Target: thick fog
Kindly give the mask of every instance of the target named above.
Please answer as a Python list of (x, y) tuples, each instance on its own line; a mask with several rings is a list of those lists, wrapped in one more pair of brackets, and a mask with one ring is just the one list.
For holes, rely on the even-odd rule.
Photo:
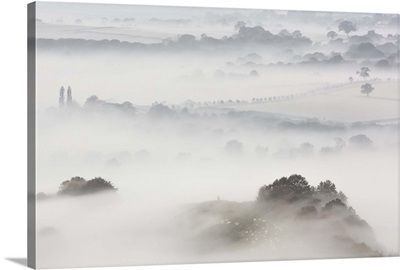
[[(37, 7), (37, 193), (37, 261), (40, 268), (229, 261), (382, 256), (398, 255), (399, 198), (398, 171), (399, 70), (398, 15), (291, 12), (251, 10), (176, 8), (39, 3)], [(100, 193), (103, 185), (113, 191)], [(303, 189), (297, 190), (299, 182)]]

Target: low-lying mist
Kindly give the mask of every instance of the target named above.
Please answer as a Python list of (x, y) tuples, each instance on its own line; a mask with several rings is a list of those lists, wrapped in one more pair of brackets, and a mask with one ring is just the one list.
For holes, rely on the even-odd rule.
[[(223, 113), (213, 116), (201, 116), (185, 111), (170, 115), (157, 112), (129, 116), (115, 112), (100, 112), (87, 107), (81, 111), (69, 112), (60, 110), (58, 114), (46, 112), (38, 123), (42, 130), (38, 135), (38, 179), (37, 189), (51, 197), (38, 203), (37, 215), (39, 261), (41, 267), (58, 267), (59, 256), (63, 256), (63, 266), (115, 265), (217, 261), (336, 257), (385, 256), (397, 254), (398, 246), (397, 237), (397, 192), (397, 133), (389, 126), (358, 126), (331, 124), (307, 125), (300, 130), (282, 129), (280, 118)], [(270, 202), (265, 209), (255, 202), (259, 188), (285, 176), (293, 174), (303, 175), (311, 185), (316, 186), (322, 181), (330, 180), (348, 196), (347, 202), (368, 225), (365, 235), (355, 227), (347, 228), (344, 235), (322, 211), (323, 204), (317, 205), (314, 218), (297, 218), (302, 204), (277, 205), (272, 212)], [(116, 193), (75, 196), (55, 196), (61, 183), (74, 176), (80, 176), (88, 179), (100, 177), (112, 182), (118, 189)], [(255, 219), (267, 220), (271, 230), (284, 233), (258, 236), (257, 246), (242, 235), (249, 226), (256, 226)], [(321, 228), (321, 234), (333, 225), (339, 231), (323, 237), (315, 236), (315, 226)], [(238, 231), (229, 227), (233, 219), (243, 219), (246, 225)], [(283, 215), (282, 220), (275, 218), (274, 210)], [(252, 219), (255, 224), (247, 224)]]
[(385, 256), (398, 255), (399, 159), (399, 50), (398, 15), (248, 10), (175, 8), (171, 7), (121, 6), (40, 3), (37, 10), (36, 95), (37, 262), (40, 268), (292, 259)]

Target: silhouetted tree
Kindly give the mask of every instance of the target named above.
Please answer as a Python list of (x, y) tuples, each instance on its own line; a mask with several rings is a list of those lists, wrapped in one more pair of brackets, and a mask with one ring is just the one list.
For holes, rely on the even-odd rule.
[(368, 97), (370, 93), (374, 90), (374, 86), (373, 88), (372, 85), (368, 83), (361, 85), (361, 92), (362, 94), (366, 94), (367, 98)]
[(311, 144), (307, 142), (306, 142), (302, 144), (301, 144), (298, 150), (299, 153), (302, 154), (312, 154), (313, 152), (314, 146)]
[(171, 117), (174, 113), (169, 107), (161, 104), (154, 104), (150, 109), (148, 113), (149, 116), (155, 118)]
[(59, 97), (59, 106), (62, 107), (64, 106), (65, 97), (64, 94), (65, 90), (63, 86), (60, 88)]
[(337, 192), (335, 184), (330, 181), (331, 180), (327, 180), (323, 182), (320, 182), (316, 189), (319, 192), (326, 193), (330, 193), (337, 194)]
[(286, 29), (282, 29), (278, 34), (278, 36), (285, 38), (283, 37), (289, 37), (291, 36), (290, 32)]
[(43, 192), (39, 192), (36, 197), (37, 199), (37, 201), (39, 201), (45, 200), (51, 197)]
[(84, 105), (85, 106), (91, 106), (96, 104), (100, 102), (99, 98), (95, 95), (93, 95), (88, 98), (87, 99)]
[(329, 180), (327, 180), (323, 182), (320, 182), (318, 186), (316, 187), (317, 197), (325, 201), (329, 200), (330, 201), (334, 199), (339, 199), (343, 202), (347, 202), (347, 197), (344, 193), (340, 191), (338, 192), (334, 183)]
[(67, 103), (66, 101), (67, 106), (71, 106), (72, 102), (72, 90), (70, 86), (68, 86), (67, 93)]
[(226, 153), (235, 155), (242, 154), (243, 152), (243, 144), (236, 140), (230, 140), (232, 141), (228, 141), (225, 146), (225, 151)]
[(82, 193), (85, 194), (95, 193), (107, 191), (115, 191), (116, 189), (110, 181), (107, 181), (102, 178), (98, 177), (97, 177), (93, 179), (86, 182), (86, 183), (82, 188)]
[(292, 37), (295, 38), (302, 38), (303, 36), (303, 35), (300, 30), (295, 30), (294, 32), (293, 30)]
[(112, 183), (103, 179), (104, 178), (97, 177), (91, 180), (87, 181), (83, 178), (78, 176), (77, 177), (73, 177), (69, 180), (62, 182), (59, 188), (58, 195), (65, 195), (76, 196), (95, 193), (106, 191), (115, 191), (117, 190)]
[(373, 143), (373, 141), (365, 135), (363, 134), (357, 134), (359, 135), (352, 136), (349, 140), (350, 144), (357, 146), (366, 147), (371, 146)]
[(338, 35), (335, 31), (329, 31), (327, 34), (327, 38), (328, 36), (331, 40), (335, 39)]
[(235, 31), (236, 30), (240, 30), (239, 29), (246, 26), (246, 23), (242, 21), (238, 21), (234, 26)]
[(294, 174), (288, 177), (283, 177), (274, 181), (272, 184), (261, 187), (258, 194), (257, 200), (262, 202), (263, 201), (267, 201), (270, 199), (283, 199), (287, 201), (292, 202), (306, 196), (311, 194), (312, 188), (304, 177), (300, 175)]
[(338, 208), (340, 209), (347, 210), (347, 208), (346, 204), (342, 202), (339, 198), (337, 198), (325, 204), (325, 206), (321, 209), (324, 211), (331, 211)]
[(252, 77), (259, 77), (259, 74), (256, 70), (252, 70), (249, 75)]
[(82, 192), (82, 187), (86, 184), (86, 180), (84, 178), (77, 176), (75, 177), (73, 177), (69, 180), (67, 180), (61, 183), (58, 194), (61, 195), (80, 195)]
[(347, 35), (348, 36), (350, 32), (357, 31), (357, 29), (356, 25), (351, 22), (352, 21), (345, 21), (341, 22), (338, 27), (338, 30), (341, 31), (345, 32)]
[(355, 73), (359, 75), (364, 79), (370, 76), (370, 74), (368, 74), (372, 71), (367, 67), (363, 67), (358, 71)]
[(385, 59), (382, 59), (378, 61), (375, 65), (376, 67), (384, 69), (390, 68), (391, 65), (390, 65), (389, 61)]
[(336, 143), (335, 148), (338, 150), (340, 150), (344, 148), (346, 144), (344, 140), (338, 137), (339, 138), (335, 138), (335, 145)]

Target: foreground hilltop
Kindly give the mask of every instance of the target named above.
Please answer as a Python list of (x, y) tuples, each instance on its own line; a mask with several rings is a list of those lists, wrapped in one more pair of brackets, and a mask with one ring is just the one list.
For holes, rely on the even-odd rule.
[(243, 253), (245, 258), (264, 259), (281, 259), (353, 257), (361, 257), (382, 256), (381, 249), (375, 238), (373, 230), (368, 223), (357, 215), (354, 209), (347, 204), (347, 197), (341, 192), (336, 190), (336, 186), (329, 180), (322, 182), (316, 187), (310, 186), (305, 178), (300, 175), (293, 175), (275, 180), (272, 184), (261, 187), (256, 200), (251, 202), (212, 201), (189, 205), (186, 211), (177, 217), (180, 229), (187, 245), (194, 246), (197, 251), (202, 252), (205, 256), (217, 253), (233, 252), (238, 254), (238, 261)]

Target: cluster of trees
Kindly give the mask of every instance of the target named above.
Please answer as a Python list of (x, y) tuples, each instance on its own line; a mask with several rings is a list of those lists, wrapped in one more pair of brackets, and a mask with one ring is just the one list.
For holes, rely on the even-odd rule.
[(282, 48), (294, 48), (304, 46), (308, 46), (312, 44), (311, 38), (306, 37), (298, 30), (290, 32), (286, 29), (282, 29), (279, 33), (274, 34), (260, 26), (248, 27), (245, 23), (240, 21), (235, 26), (236, 33), (230, 36), (225, 36), (221, 38), (215, 38), (202, 34), (198, 40), (195, 35), (185, 34), (181, 34), (175, 39), (168, 38), (159, 43), (151, 44), (146, 44), (138, 42), (129, 42), (117, 40), (105, 40), (66, 39), (47, 39), (41, 38), (37, 40), (37, 45), (39, 50), (62, 50), (68, 52), (87, 52), (87, 53), (105, 50), (134, 51), (137, 50), (151, 51), (162, 50), (169, 50), (174, 51), (207, 49), (211, 48), (217, 50), (222, 50), (234, 48), (241, 48), (244, 46), (252, 46), (256, 45), (269, 46), (278, 46)]
[(257, 198), (257, 202), (262, 203), (267, 203), (273, 200), (279, 200), (291, 203), (302, 201), (311, 206), (319, 205), (321, 204), (325, 206), (332, 201), (341, 201), (344, 205), (347, 201), (346, 195), (342, 192), (337, 190), (335, 184), (329, 180), (320, 182), (316, 187), (310, 185), (306, 179), (302, 175), (294, 174), (288, 177), (284, 177), (277, 179), (271, 184), (262, 186), (259, 190)]
[[(77, 111), (86, 112), (100, 112), (111, 113), (109, 112), (122, 113), (128, 115), (135, 115), (136, 109), (131, 102), (126, 101), (122, 103), (114, 103), (99, 99), (95, 94), (87, 98), (83, 106), (80, 106), (72, 97), (72, 90), (70, 86), (68, 86), (67, 93), (67, 97), (65, 100), (65, 88), (61, 86), (59, 93), (59, 112), (68, 108), (68, 112), (79, 112)], [(55, 108), (51, 108), (51, 111), (55, 111)]]
[[(357, 31), (357, 26), (352, 22), (347, 20), (343, 20), (338, 26), (338, 31), (340, 32), (344, 32), (348, 37), (349, 35), (349, 33)], [(327, 37), (328, 37), (332, 40), (336, 38), (339, 35), (334, 31), (332, 30), (327, 33)]]
[(271, 184), (262, 186), (259, 190), (256, 202), (266, 206), (270, 209), (271, 205), (276, 205), (281, 208), (283, 204), (292, 205), (296, 210), (296, 214), (299, 218), (324, 217), (331, 215), (342, 217), (344, 222), (349, 225), (354, 225), (370, 229), (368, 223), (357, 215), (354, 209), (347, 205), (347, 197), (342, 191), (338, 191), (335, 184), (331, 180), (322, 181), (316, 186), (311, 186), (302, 175), (294, 174), (288, 177), (284, 177), (277, 179)]
[[(314, 145), (308, 142), (305, 142), (296, 147), (285, 149), (281, 149), (273, 155), (280, 157), (290, 157), (305, 156), (309, 156), (314, 154)], [(369, 137), (364, 134), (358, 134), (349, 138), (348, 142), (350, 146), (354, 149), (362, 150), (366, 150), (370, 149), (373, 145), (373, 141)], [(243, 143), (237, 140), (230, 140), (225, 144), (224, 148), (224, 152), (229, 155), (234, 156), (240, 156), (245, 153)], [(320, 149), (320, 154), (332, 154), (341, 152), (346, 146), (346, 141), (338, 137), (334, 139), (335, 145), (333, 146), (325, 146)], [(268, 147), (259, 145), (257, 145), (255, 149), (255, 154), (261, 157), (265, 157), (268, 153)], [(223, 133), (223, 130), (219, 131)]]
[[(361, 67), (361, 69), (355, 73), (357, 74), (363, 78), (364, 80), (369, 77), (370, 77), (370, 73), (372, 71), (367, 67)], [(370, 83), (366, 83), (362, 85), (361, 86), (361, 93), (366, 94), (367, 98), (371, 92), (375, 89)], [(352, 78), (351, 76), (349, 79)]]
[(84, 105), (84, 109), (91, 110), (99, 112), (119, 112), (127, 114), (133, 115), (136, 113), (136, 109), (131, 102), (127, 101), (126, 101), (122, 103), (116, 103), (108, 102), (100, 99), (95, 95), (93, 95), (88, 98), (87, 99)]
[(336, 185), (330, 180), (322, 181), (316, 186), (311, 186), (303, 176), (295, 174), (290, 176), (277, 179), (271, 184), (263, 186), (259, 189), (257, 199), (253, 202), (232, 202), (220, 200), (197, 204), (180, 216), (183, 222), (179, 224), (181, 229), (186, 227), (195, 234), (197, 247), (204, 252), (211, 252), (216, 249), (249, 248), (253, 250), (259, 248), (267, 254), (278, 251), (278, 254), (285, 254), (294, 250), (300, 254), (299, 247), (311, 247), (312, 253), (305, 251), (304, 256), (312, 256), (321, 251), (322, 256), (382, 256), (378, 250), (379, 246), (374, 236), (372, 229), (367, 222), (359, 217), (354, 209), (347, 204), (347, 198), (345, 194), (337, 189)]
[[(357, 27), (353, 22), (346, 20), (344, 21), (342, 21), (338, 26), (338, 32), (344, 32), (347, 36), (349, 39), (349, 33), (357, 31)], [(333, 41), (338, 37), (338, 33), (336, 31), (332, 30), (328, 32), (327, 32), (326, 36), (332, 41)], [(342, 41), (343, 41), (343, 39), (339, 39)]]
[[(374, 63), (377, 68), (386, 69), (397, 65), (396, 61), (398, 49), (396, 45), (396, 39), (393, 38), (399, 35), (388, 34), (386, 38), (373, 30), (369, 30), (366, 34), (349, 36), (350, 33), (358, 30), (357, 25), (350, 21), (346, 20), (338, 24), (338, 32), (331, 30), (327, 32), (326, 36), (329, 38), (331, 43), (339, 43), (343, 44), (344, 39), (339, 37), (338, 33), (343, 31), (347, 36), (347, 42), (350, 46), (344, 54), (346, 57), (354, 59), (375, 59), (379, 58), (381, 59)], [(386, 43), (381, 42), (385, 39)], [(344, 58), (342, 62), (345, 62)]]
[[(95, 194), (103, 192), (114, 192), (118, 190), (111, 182), (104, 179), (100, 177), (96, 177), (90, 180), (87, 180), (82, 177), (77, 176), (62, 182), (59, 188), (57, 195), (60, 196), (79, 196), (84, 195)], [(38, 201), (50, 198), (51, 196), (41, 192), (37, 194)]]
[[(361, 67), (361, 69), (357, 71), (356, 72), (357, 75), (361, 76), (364, 80), (369, 77), (370, 77), (370, 74), (371, 70), (367, 67)], [(366, 83), (362, 85), (361, 86), (361, 93), (366, 94), (367, 98), (371, 92), (375, 89), (370, 83)], [(355, 81), (353, 77), (348, 77), (349, 81), (351, 82)]]
[(87, 180), (82, 177), (77, 176), (73, 177), (69, 180), (62, 182), (59, 188), (58, 194), (61, 195), (72, 195), (72, 196), (92, 194), (95, 193), (109, 191), (115, 191), (117, 190), (111, 182), (99, 177), (94, 178), (90, 180)]
[(357, 59), (372, 59), (381, 58), (385, 56), (385, 54), (376, 47), (376, 46), (369, 42), (360, 42), (362, 43), (357, 43), (350, 46), (344, 55), (350, 58)]
[(216, 47), (223, 46), (243, 46), (247, 44), (276, 45), (283, 47), (290, 47), (288, 48), (311, 45), (312, 41), (307, 37), (303, 36), (302, 31), (297, 30), (290, 32), (286, 29), (282, 29), (278, 34), (274, 34), (260, 26), (256, 26), (252, 27), (247, 26), (245, 22), (240, 21), (235, 24), (234, 28), (238, 32), (229, 37), (224, 37), (220, 39), (213, 38), (203, 34), (199, 42), (200, 44), (216, 46)]

